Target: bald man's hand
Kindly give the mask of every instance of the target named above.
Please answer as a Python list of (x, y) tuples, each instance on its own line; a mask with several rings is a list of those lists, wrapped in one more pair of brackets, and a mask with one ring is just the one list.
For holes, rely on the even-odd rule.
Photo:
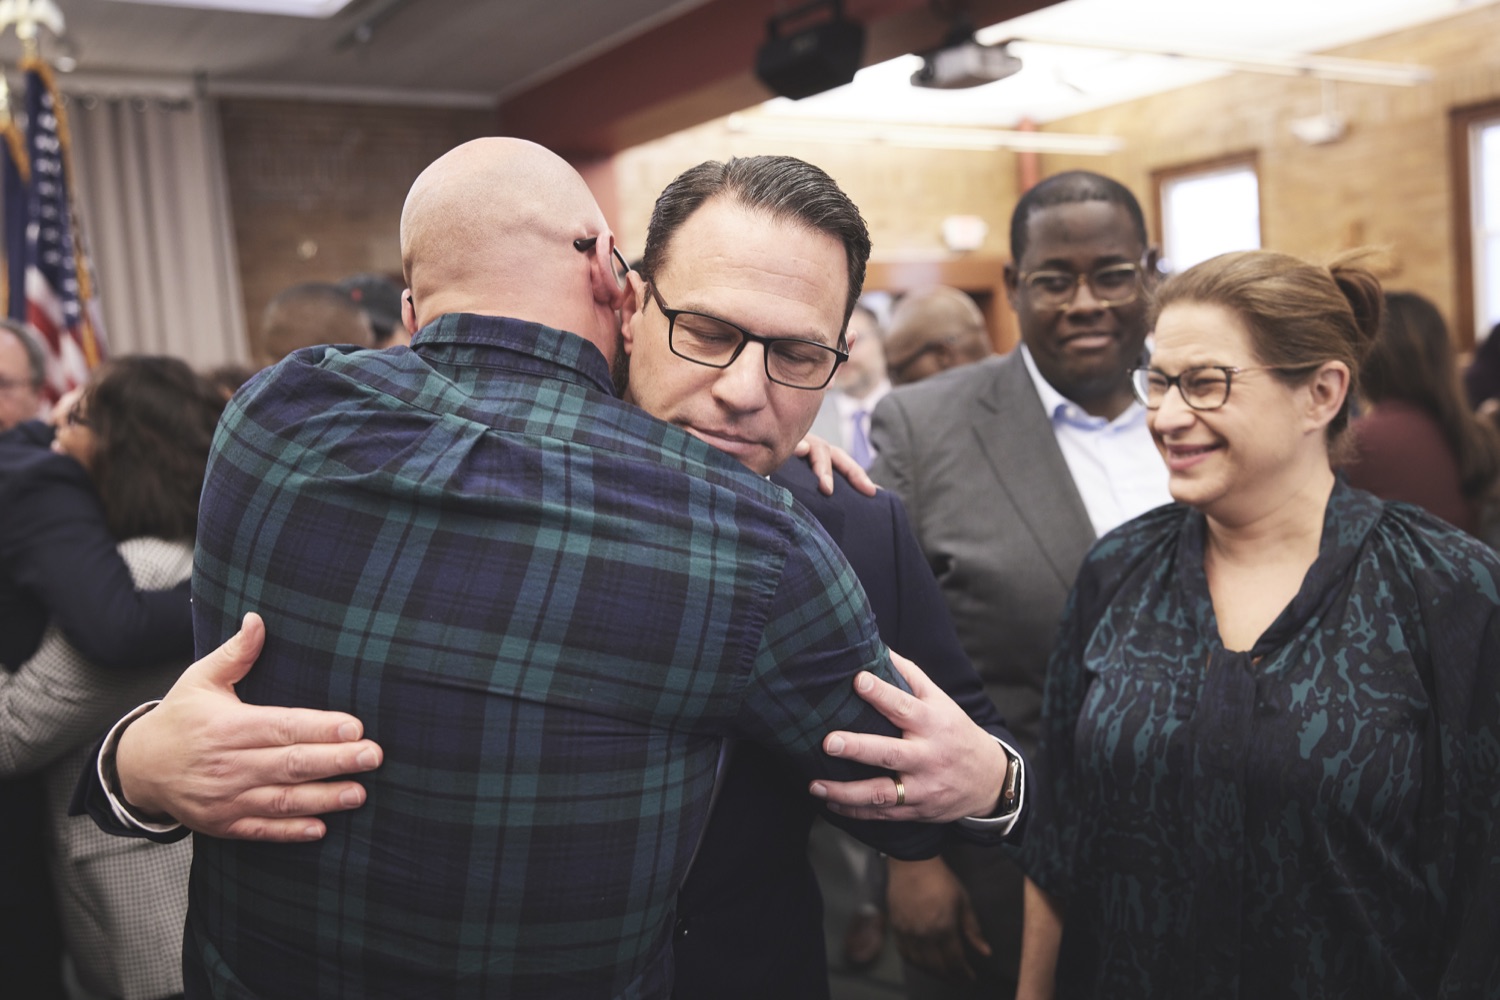
[(159, 821), (174, 820), (199, 833), (228, 838), (288, 842), (316, 841), (327, 832), (319, 814), (356, 808), (365, 802), (365, 788), (356, 781), (326, 779), (373, 770), (382, 763), (381, 747), (362, 737), (361, 721), (345, 713), (245, 705), (237, 697), (232, 686), (246, 675), (262, 649), (266, 630), (260, 616), (247, 613), (239, 631), (216, 650), (188, 668), (159, 705), (127, 726), (119, 740), (116, 758), (121, 793), (134, 811)]
[(913, 662), (891, 651), (890, 658), (909, 684), (910, 694), (862, 670), (854, 680), (856, 692), (903, 732), (900, 738), (840, 731), (828, 733), (822, 747), (831, 756), (854, 760), (896, 773), (898, 780), (885, 776), (848, 782), (814, 781), (809, 791), (835, 813), (857, 819), (950, 822), (961, 818), (989, 816), (996, 808), (1009, 765), (1000, 743), (978, 725)]
[(794, 455), (807, 461), (818, 480), (820, 492), (830, 497), (834, 490), (834, 472), (840, 474), (858, 491), (868, 496), (875, 496), (878, 488), (865, 469), (858, 464), (848, 452), (816, 435), (808, 434), (798, 444), (794, 450)]

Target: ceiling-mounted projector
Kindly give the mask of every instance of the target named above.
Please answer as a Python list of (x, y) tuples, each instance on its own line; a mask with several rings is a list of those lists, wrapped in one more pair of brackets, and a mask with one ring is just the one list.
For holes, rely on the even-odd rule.
[(979, 86), (1001, 80), (1013, 75), (1022, 69), (1022, 61), (1008, 52), (1007, 43), (990, 46), (979, 44), (970, 32), (951, 37), (942, 47), (923, 54), (923, 66), (911, 75), (911, 83), (915, 86), (939, 89), (960, 89)]

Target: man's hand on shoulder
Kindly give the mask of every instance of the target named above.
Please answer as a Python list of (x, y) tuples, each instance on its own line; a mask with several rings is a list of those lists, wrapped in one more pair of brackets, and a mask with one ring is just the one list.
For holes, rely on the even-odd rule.
[(878, 488), (865, 469), (860, 466), (848, 452), (816, 435), (808, 434), (799, 442), (794, 450), (794, 455), (807, 461), (818, 481), (820, 490), (824, 495), (831, 496), (834, 490), (834, 473), (843, 476), (855, 490), (868, 496), (874, 496)]
[(893, 652), (890, 657), (912, 688), (909, 694), (863, 671), (855, 677), (856, 691), (903, 732), (900, 738), (836, 731), (823, 739), (826, 753), (892, 771), (899, 778), (881, 777), (848, 782), (814, 781), (809, 790), (837, 814), (859, 819), (948, 822), (967, 817), (984, 817), (994, 813), (1008, 772), (1008, 758), (1000, 743), (978, 725), (913, 663)]
[(294, 842), (320, 839), (327, 829), (317, 815), (356, 808), (364, 803), (365, 789), (357, 781), (325, 779), (372, 770), (381, 764), (381, 747), (363, 738), (361, 721), (345, 713), (245, 705), (232, 687), (247, 674), (263, 646), (266, 628), (258, 615), (247, 614), (239, 632), (186, 670), (157, 708), (134, 720), (121, 735), (115, 759), (123, 799), (133, 811), (155, 821), (174, 820), (197, 832), (227, 838)]

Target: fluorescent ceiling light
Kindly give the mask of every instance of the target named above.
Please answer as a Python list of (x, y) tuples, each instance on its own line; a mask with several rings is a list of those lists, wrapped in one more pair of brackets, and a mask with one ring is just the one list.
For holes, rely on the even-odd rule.
[(142, 3), (153, 5), (185, 7), (194, 9), (317, 18), (328, 18), (338, 13), (350, 4), (351, 0), (113, 0), (117, 2)]
[(1296, 53), (1259, 52), (1232, 49), (1188, 46), (1134, 44), (1103, 40), (1097, 41), (1056, 37), (1042, 37), (1029, 34), (1009, 41), (1022, 41), (1036, 45), (1083, 48), (1222, 64), (1235, 70), (1290, 76), (1312, 76), (1327, 80), (1397, 86), (1413, 86), (1433, 79), (1432, 71), (1424, 66)]
[(730, 132), (774, 140), (837, 143), (862, 142), (910, 147), (962, 150), (992, 150), (1007, 149), (1012, 151), (1080, 155), (1106, 155), (1122, 149), (1123, 141), (1115, 136), (978, 128), (949, 127), (899, 123), (779, 118), (767, 116), (736, 114), (728, 117), (727, 126)]

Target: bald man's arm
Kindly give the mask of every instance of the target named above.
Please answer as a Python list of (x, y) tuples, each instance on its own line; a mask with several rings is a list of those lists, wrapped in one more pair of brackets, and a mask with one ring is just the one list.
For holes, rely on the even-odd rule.
[(97, 766), (83, 776), (73, 812), (87, 811), (106, 832), (168, 840), (181, 835), (175, 824), (197, 832), (225, 838), (294, 842), (320, 839), (327, 831), (318, 815), (356, 808), (365, 801), (365, 790), (357, 780), (328, 780), (375, 769), (382, 761), (381, 747), (363, 737), (361, 721), (345, 713), (246, 705), (235, 695), (234, 684), (245, 677), (259, 653), (266, 633), (259, 615), (249, 614), (238, 633), (188, 669), (160, 703), (106, 738)]

